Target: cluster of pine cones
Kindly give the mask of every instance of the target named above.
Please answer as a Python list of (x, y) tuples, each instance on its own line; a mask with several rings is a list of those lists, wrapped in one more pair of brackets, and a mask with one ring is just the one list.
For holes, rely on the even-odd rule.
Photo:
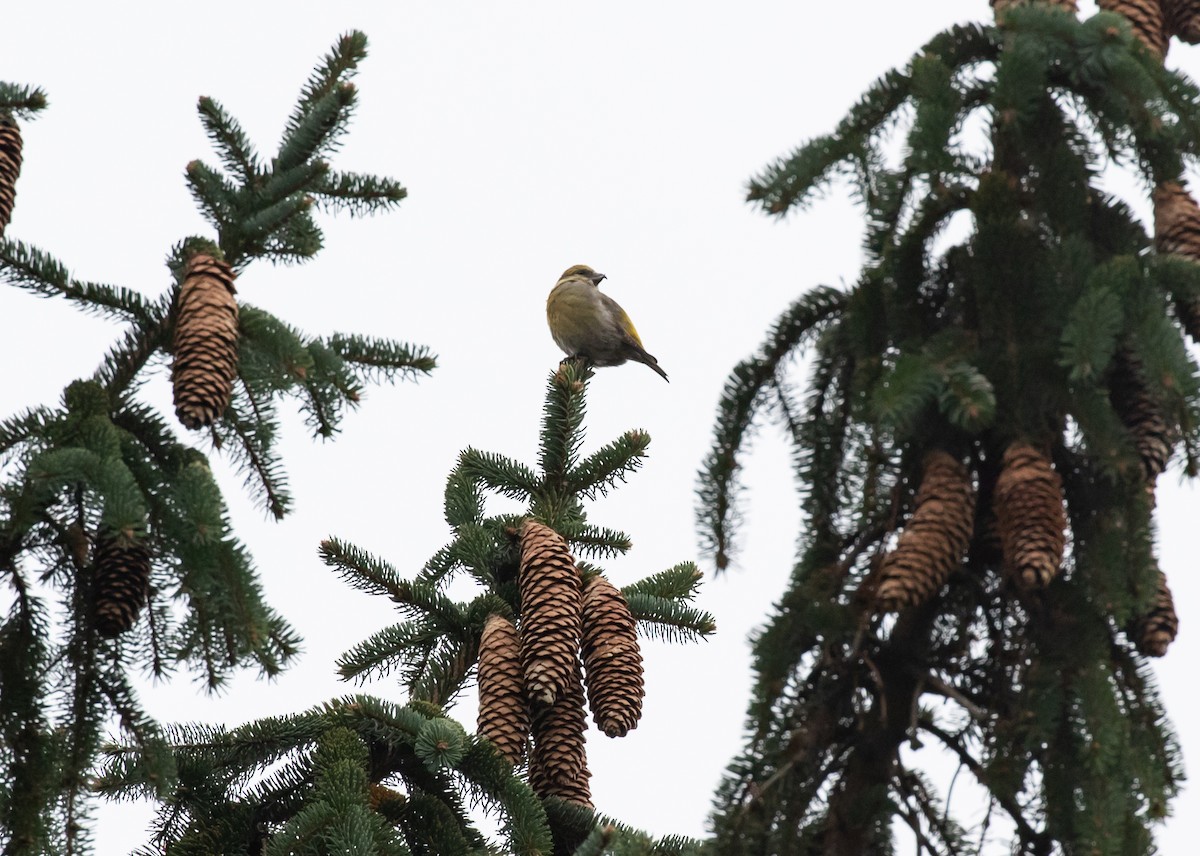
[[(926, 456), (913, 512), (895, 546), (864, 581), (865, 595), (880, 611), (898, 611), (924, 602), (938, 592), (965, 559), (975, 528), (975, 492), (969, 470), (949, 453), (937, 449)], [(998, 540), (1005, 576), (1018, 591), (1030, 592), (1045, 588), (1061, 570), (1065, 545), (1066, 517), (1061, 479), (1046, 454), (1027, 443), (1014, 443), (1005, 450), (992, 496), (993, 519), (988, 522), (984, 532)], [(1179, 624), (1165, 576), (1159, 571), (1155, 599), (1150, 609), (1130, 630), (1131, 639), (1144, 655), (1162, 656), (1176, 636)], [(1171, 448), (1167, 446), (1161, 460), (1157, 466), (1160, 473)]]
[(644, 690), (643, 672), (634, 619), (622, 594), (602, 575), (593, 576), (585, 585), (563, 538), (551, 528), (529, 519), (519, 531), (521, 560), (518, 579), (521, 605), (518, 629), (505, 615), (489, 615), (481, 637), (478, 670), (479, 694), (478, 728), (513, 765), (523, 762), (530, 736), (533, 744), (528, 753), (530, 782), (538, 796), (553, 796), (591, 807), (584, 739), (586, 728), (584, 689), (596, 723), (609, 737), (624, 736), (640, 720)]

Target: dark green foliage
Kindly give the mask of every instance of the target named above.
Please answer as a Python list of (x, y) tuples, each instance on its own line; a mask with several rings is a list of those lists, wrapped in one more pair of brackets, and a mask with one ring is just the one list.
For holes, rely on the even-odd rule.
[[(932, 853), (961, 853), (965, 831), (900, 744), (929, 738), (953, 753), (1015, 827), (1014, 853), (1148, 853), (1153, 824), (1163, 816), (1183, 774), (1176, 745), (1147, 670), (1123, 629), (1151, 606), (1157, 577), (1150, 504), (1130, 429), (1109, 389), (1118, 358), (1143, 366), (1146, 389), (1193, 471), (1200, 405), (1196, 368), (1172, 311), (1198, 293), (1200, 265), (1148, 254), (1151, 238), (1125, 207), (1095, 187), (1106, 157), (1131, 166), (1147, 185), (1174, 178), (1200, 155), (1200, 90), (1145, 52), (1116, 15), (1104, 13), (1082, 22), (1059, 9), (1034, 4), (1006, 11), (1005, 27), (957, 27), (932, 39), (904, 70), (885, 74), (834, 133), (801, 147), (752, 181), (749, 196), (775, 215), (803, 205), (830, 179), (849, 176), (867, 209), (867, 268), (847, 293), (816, 288), (786, 311), (758, 353), (733, 369), (718, 411), (714, 445), (700, 476), (700, 529), (719, 568), (728, 565), (739, 455), (759, 414), (774, 414), (792, 440), (807, 526), (793, 577), (754, 642), (755, 679), (745, 751), (731, 764), (713, 813), (716, 853), (890, 853), (897, 819)], [(912, 508), (924, 453), (940, 448), (967, 462), (979, 484), (976, 535), (965, 564), (933, 600), (887, 618), (874, 609), (869, 577)], [(1007, 585), (989, 520), (1001, 455), (1016, 440), (1049, 450), (1065, 488), (1071, 544), (1062, 573), (1044, 593), (1019, 593)], [(793, 393), (787, 363), (807, 344), (814, 357), (805, 400)], [(908, 121), (900, 164), (890, 167), (884, 137), (901, 120)], [(969, 221), (966, 238), (934, 245), (952, 216)]]
[[(0, 579), (10, 593), (0, 624), (0, 847), (10, 854), (75, 853), (87, 846), (87, 776), (112, 717), (137, 745), (156, 746), (158, 727), (141, 709), (130, 676), (139, 670), (164, 679), (181, 667), (195, 673), (209, 690), (222, 687), (233, 669), (253, 665), (269, 676), (278, 673), (298, 650), (297, 634), (264, 602), (251, 558), (230, 529), (226, 507), (204, 453), (182, 442), (174, 426), (137, 399), (138, 386), (171, 349), (175, 308), (185, 261), (195, 251), (222, 256), (239, 271), (258, 259), (300, 261), (316, 253), (322, 242), (312, 203), (361, 212), (387, 209), (404, 197), (404, 189), (389, 179), (333, 172), (327, 161), (345, 130), (358, 96), (346, 79), (365, 55), (365, 37), (355, 32), (341, 39), (303, 92), (276, 157), (265, 163), (254, 151), (239, 124), (211, 99), (200, 99), (200, 116), (226, 171), (195, 163), (187, 170), (192, 191), (216, 230), (216, 241), (193, 237), (179, 242), (167, 260), (171, 275), (162, 297), (148, 297), (121, 286), (87, 281), (45, 251), (13, 239), (0, 241), (0, 280), (43, 297), (59, 297), (125, 327), (92, 378), (69, 385), (58, 407), (39, 407), (0, 421)], [(315, 436), (331, 436), (369, 382), (407, 377), (432, 370), (435, 361), (425, 348), (341, 333), (324, 339), (305, 335), (261, 309), (245, 306), (240, 313), (240, 366), (232, 403), (212, 429), (213, 444), (241, 467), (251, 493), (277, 518), (291, 503), (281, 462), (275, 450), (277, 403), (286, 395), (296, 397)], [(95, 547), (106, 536), (148, 548), (152, 558), (148, 601), (131, 630), (113, 639), (101, 638), (95, 623)], [(39, 90), (0, 84), (0, 114), (28, 115), (46, 104)]]
[(46, 93), (37, 87), (4, 82), (0, 82), (0, 115), (6, 114), (12, 117), (26, 120), (33, 117), (47, 106), (48, 102)]
[(479, 854), (496, 851), (468, 814), (468, 806), (482, 804), (501, 816), (506, 853), (535, 855), (551, 852), (546, 814), (531, 790), (485, 740), (472, 736), (430, 704), (413, 703), (402, 707), (369, 697), (347, 697), (300, 714), (261, 720), (231, 730), (202, 726), (171, 726), (154, 745), (110, 747), (95, 788), (112, 798), (153, 797), (161, 802), (156, 836), (143, 853), (304, 854)]
[(575, 848), (564, 851), (572, 856), (689, 856), (702, 856), (710, 852), (706, 842), (675, 836), (656, 839), (642, 831), (631, 828), (611, 818), (596, 814), (566, 801), (552, 798), (546, 800), (547, 814), (561, 826), (574, 828), (576, 837), (583, 838)]

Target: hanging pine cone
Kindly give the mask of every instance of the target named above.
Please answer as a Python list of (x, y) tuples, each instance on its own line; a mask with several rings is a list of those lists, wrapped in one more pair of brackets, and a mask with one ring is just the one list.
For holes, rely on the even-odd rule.
[(479, 696), (478, 733), (491, 741), (505, 758), (515, 765), (524, 759), (529, 727), (529, 717), (523, 688), (519, 638), (515, 626), (505, 617), (494, 614), (487, 617), (480, 641), (478, 671)]
[(558, 797), (592, 808), (589, 781), (591, 774), (587, 767), (585, 736), (587, 727), (584, 709), (584, 696), (578, 660), (573, 657), (568, 681), (552, 704), (534, 712), (532, 719), (533, 745), (530, 754), (530, 785), (539, 797)]
[[(1153, 192), (1155, 236), (1156, 248), (1162, 254), (1177, 254), (1200, 263), (1200, 206), (1179, 182), (1163, 182), (1157, 186)], [(1200, 341), (1200, 301), (1177, 301), (1175, 308), (1182, 326), (1194, 341)]]
[(14, 120), (6, 114), (0, 113), (0, 237), (2, 237), (6, 228), (10, 221), (15, 199), (15, 186), (22, 162), (22, 140), (19, 128)]
[(587, 694), (594, 721), (609, 738), (623, 736), (635, 727), (641, 715), (644, 692), (643, 666), (637, 637), (636, 624), (623, 594), (602, 575), (597, 575), (588, 584), (583, 594), (581, 651), (585, 669)]
[(408, 800), (406, 796), (387, 786), (380, 783), (373, 783), (369, 786), (368, 799), (368, 805), (371, 810), (385, 814), (389, 814), (403, 809)]
[(1129, 21), (1133, 34), (1153, 53), (1161, 59), (1166, 53), (1168, 45), (1168, 34), (1166, 30), (1163, 13), (1159, 0), (1099, 0), (1098, 4), (1101, 9), (1121, 14)]
[(1031, 445), (1017, 443), (1008, 447), (1002, 459), (1002, 469), (995, 486), (993, 502), (1003, 550), (1006, 572), (1019, 588), (1026, 591), (1044, 588), (1060, 570), (1065, 543), (1066, 518), (1064, 510), (1061, 477), (1053, 470), (1050, 460)]
[(1145, 382), (1141, 361), (1133, 351), (1124, 348), (1115, 357), (1109, 378), (1110, 399), (1116, 411), (1132, 437), (1142, 465), (1142, 474), (1147, 484), (1152, 485), (1165, 469), (1173, 449), (1173, 434), (1168, 425), (1161, 407), (1151, 394)]
[(521, 656), (526, 690), (531, 698), (543, 704), (551, 704), (570, 683), (577, 656), (581, 631), (580, 576), (563, 538), (551, 528), (532, 520), (527, 520), (520, 531), (521, 559), (518, 579), (521, 604)]
[(1158, 184), (1152, 194), (1154, 210), (1155, 241), (1158, 252), (1166, 254), (1178, 254), (1200, 262), (1200, 207), (1180, 182), (1169, 181)]
[(936, 450), (926, 455), (921, 482), (915, 501), (915, 509), (894, 550), (883, 559), (878, 580), (877, 602), (882, 610), (894, 611), (923, 602), (937, 592), (961, 563), (970, 543), (974, 525), (975, 495), (969, 471), (956, 459), (944, 451)]
[(1169, 36), (1177, 37), (1189, 44), (1195, 44), (1200, 43), (1200, 0), (1163, 0), (1163, 8), (1166, 28)]
[(234, 285), (235, 274), (227, 262), (199, 252), (189, 260), (185, 277), (179, 293), (175, 326), (172, 374), (176, 412), (182, 424), (190, 429), (211, 425), (222, 415), (229, 404), (238, 364), (238, 314)]
[(1178, 618), (1174, 608), (1173, 599), (1165, 574), (1159, 570), (1156, 594), (1151, 610), (1136, 622), (1133, 634), (1137, 648), (1144, 656), (1161, 657), (1165, 655), (1169, 646), (1175, 640), (1178, 630)]
[(132, 627), (147, 599), (150, 570), (150, 553), (144, 544), (131, 538), (103, 532), (97, 540), (94, 563), (95, 587), (95, 624), (99, 635), (110, 638), (123, 634)]

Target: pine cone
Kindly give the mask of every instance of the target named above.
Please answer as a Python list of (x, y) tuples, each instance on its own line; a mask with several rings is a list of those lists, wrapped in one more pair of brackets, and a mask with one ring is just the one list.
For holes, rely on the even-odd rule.
[(921, 482), (915, 501), (915, 509), (894, 550), (883, 559), (878, 582), (877, 601), (881, 610), (894, 611), (923, 602), (935, 594), (945, 583), (954, 569), (960, 565), (970, 544), (974, 525), (975, 495), (968, 470), (956, 459), (944, 451), (936, 450), (926, 455)]
[(478, 672), (479, 694), (478, 733), (491, 741), (505, 758), (515, 765), (524, 759), (529, 729), (529, 716), (522, 684), (522, 670), (520, 658), (520, 641), (515, 626), (504, 616), (493, 614), (487, 618), (480, 640)]
[(182, 424), (190, 429), (211, 425), (223, 414), (230, 402), (238, 364), (238, 309), (234, 294), (234, 273), (228, 263), (200, 252), (189, 260), (185, 277), (179, 293), (175, 326), (172, 374), (176, 412)]
[(1153, 604), (1149, 612), (1137, 621), (1133, 634), (1137, 648), (1144, 655), (1154, 657), (1163, 657), (1177, 635), (1179, 622), (1165, 574), (1160, 570), (1158, 574), (1157, 590)]
[(6, 114), (0, 114), (0, 238), (10, 221), (15, 199), (15, 186), (22, 162), (22, 140), (19, 128), (14, 120)]
[(585, 736), (587, 727), (584, 709), (584, 696), (578, 660), (573, 656), (569, 681), (561, 690), (553, 704), (536, 711), (532, 718), (533, 745), (530, 755), (530, 785), (539, 797), (555, 796), (592, 808), (589, 781), (591, 774), (587, 767)]
[[(1158, 185), (1153, 192), (1155, 237), (1156, 247), (1159, 253), (1179, 255), (1200, 263), (1200, 207), (1184, 187), (1179, 182), (1165, 182)], [(1176, 311), (1182, 325), (1193, 341), (1200, 341), (1200, 301), (1177, 301)]]
[(635, 622), (623, 594), (603, 576), (598, 575), (589, 582), (583, 594), (581, 650), (585, 669), (587, 694), (594, 721), (609, 738), (623, 736), (635, 727), (641, 715), (644, 692), (643, 669)]
[(1114, 408), (1131, 435), (1141, 461), (1143, 478), (1151, 486), (1165, 469), (1173, 450), (1174, 436), (1168, 425), (1161, 407), (1151, 394), (1144, 380), (1144, 372), (1140, 359), (1131, 350), (1123, 349), (1116, 355), (1109, 378), (1110, 398)]
[(1153, 191), (1155, 238), (1157, 251), (1166, 254), (1178, 254), (1200, 262), (1200, 207), (1180, 182), (1169, 181), (1158, 184)]
[(1169, 36), (1174, 36), (1189, 44), (1195, 44), (1200, 43), (1200, 0), (1163, 0), (1163, 12), (1165, 20), (1165, 25)]
[(993, 500), (1002, 546), (1007, 574), (1020, 589), (1027, 591), (1045, 587), (1060, 570), (1065, 543), (1066, 518), (1064, 509), (1061, 478), (1053, 469), (1048, 458), (1030, 445), (1018, 443), (1010, 446), (1004, 453), (1001, 472), (996, 483)]
[(579, 648), (581, 629), (580, 576), (563, 538), (551, 528), (529, 519), (520, 529), (521, 559), (518, 579), (521, 603), (521, 654), (526, 690), (531, 698), (543, 704), (551, 704), (571, 682)]
[(1159, 0), (1098, 0), (1098, 4), (1101, 9), (1118, 13), (1126, 17), (1135, 36), (1153, 53), (1161, 59), (1166, 53), (1168, 45), (1168, 35), (1165, 24), (1163, 11)]
[(147, 599), (150, 570), (150, 553), (144, 543), (110, 533), (102, 533), (97, 540), (94, 563), (95, 587), (95, 626), (101, 636), (113, 638), (127, 631), (132, 627)]

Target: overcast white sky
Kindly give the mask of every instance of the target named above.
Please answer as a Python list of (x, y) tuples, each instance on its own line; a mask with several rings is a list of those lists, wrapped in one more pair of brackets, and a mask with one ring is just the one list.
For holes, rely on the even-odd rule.
[[(348, 28), (367, 32), (371, 52), (358, 77), (362, 108), (334, 167), (397, 176), (411, 193), (397, 212), (363, 221), (325, 218), (326, 251), (302, 268), (251, 267), (238, 282), (241, 297), (310, 332), (354, 331), (428, 344), (440, 355), (440, 368), (421, 384), (372, 389), (335, 443), (313, 444), (294, 412), (285, 418), (284, 449), (297, 509), (281, 524), (263, 521), (226, 467), (221, 476), (239, 533), (255, 554), (269, 599), (306, 637), (306, 654), (272, 685), (243, 674), (220, 698), (201, 696), (187, 678), (145, 689), (145, 705), (163, 720), (239, 722), (300, 709), (355, 689), (335, 680), (336, 655), (398, 616), (382, 602), (347, 590), (316, 558), (319, 538), (338, 534), (413, 573), (448, 539), (441, 508), (444, 478), (468, 444), (534, 462), (544, 380), (560, 357), (544, 325), (544, 297), (565, 266), (587, 262), (610, 276), (604, 288), (623, 304), (672, 380), (670, 386), (641, 365), (600, 371), (592, 387), (588, 425), (591, 448), (637, 426), (654, 437), (645, 470), (592, 509), (592, 520), (630, 533), (635, 549), (607, 567), (618, 585), (697, 556), (693, 491), (727, 370), (756, 347), (773, 318), (805, 288), (854, 280), (860, 265), (861, 218), (841, 188), (811, 211), (775, 223), (743, 203), (745, 181), (769, 160), (834, 124), (868, 84), (949, 24), (990, 17), (987, 0), (727, 3), (294, 3), (212, 1), (197, 7), (166, 3), (7, 3), (0, 38), (3, 79), (45, 87), (52, 106), (25, 129), (25, 161), (10, 235), (51, 250), (79, 276), (160, 294), (169, 282), (162, 258), (176, 239), (208, 232), (184, 186), (183, 166), (197, 156), (215, 163), (194, 109), (202, 93), (224, 103), (268, 155), (313, 63)], [(746, 637), (783, 587), (798, 529), (786, 450), (776, 431), (766, 429), (747, 468), (747, 526), (737, 569), (706, 584), (702, 604), (718, 616), (718, 636), (699, 646), (646, 643), (648, 699), (643, 724), (625, 740), (588, 739), (597, 807), (654, 833), (702, 834), (712, 792), (726, 763), (738, 749), (749, 680)], [(0, 289), (1, 414), (56, 400), (66, 382), (92, 372), (117, 330), (69, 307)], [(1200, 757), (1194, 665), (1200, 653), (1200, 586), (1193, 568), (1196, 497), (1172, 471), (1160, 484), (1160, 555), (1176, 595), (1183, 633), (1157, 671), (1188, 758)], [(145, 840), (146, 806), (103, 806), (97, 813), (97, 853), (119, 855)], [(1200, 799), (1187, 790), (1159, 841), (1166, 854), (1189, 852), (1200, 829)], [(1176, 43), (1168, 62), (1200, 72), (1200, 52)], [(160, 371), (145, 394), (169, 407), (166, 373)], [(366, 691), (402, 701), (394, 682), (379, 682)], [(452, 712), (471, 726), (472, 698)]]

